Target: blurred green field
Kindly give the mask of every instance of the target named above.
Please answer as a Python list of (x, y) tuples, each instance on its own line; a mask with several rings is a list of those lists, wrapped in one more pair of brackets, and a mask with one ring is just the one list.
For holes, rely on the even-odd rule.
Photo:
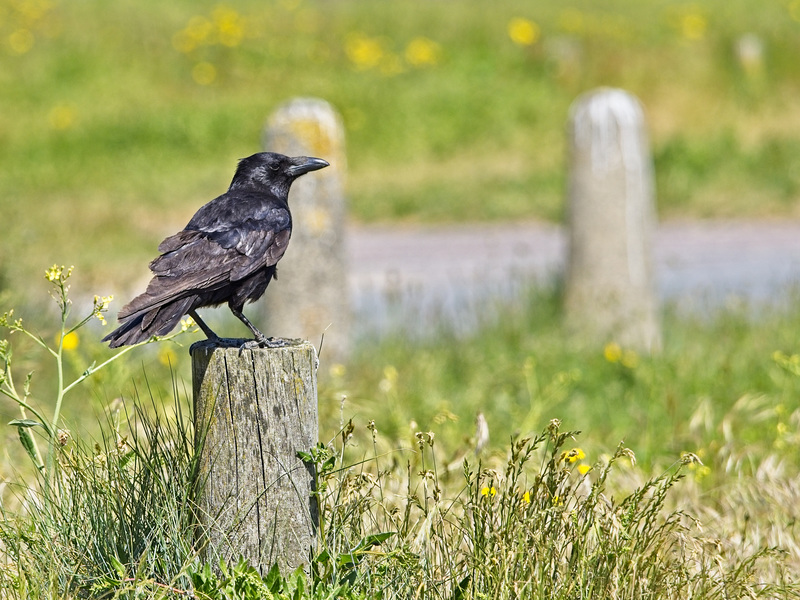
[[(664, 321), (664, 351), (658, 356), (642, 355), (612, 343), (604, 348), (585, 344), (568, 335), (562, 323), (559, 294), (551, 290), (535, 290), (521, 304), (507, 307), (469, 336), (456, 336), (444, 331), (426, 341), (409, 341), (404, 335), (390, 336), (364, 348), (346, 365), (322, 365), (320, 401), (323, 440), (336, 436), (341, 416), (363, 426), (373, 419), (386, 437), (412, 445), (415, 430), (434, 430), (442, 453), (454, 458), (474, 445), (477, 414), (484, 414), (493, 448), (501, 447), (514, 435), (529, 435), (556, 417), (570, 430), (583, 431), (581, 445), (593, 457), (611, 452), (621, 440), (633, 449), (646, 469), (671, 463), (684, 452), (694, 452), (713, 467), (718, 485), (736, 469), (745, 474), (774, 452), (791, 471), (800, 467), (794, 447), (800, 443), (796, 427), (800, 416), (800, 364), (796, 333), (800, 325), (796, 293), (787, 292), (789, 308), (772, 311), (754, 318), (752, 309), (742, 305), (720, 308), (714, 315), (692, 316), (668, 308)], [(744, 465), (725, 464), (718, 456), (719, 452), (750, 456)], [(363, 428), (360, 432), (366, 441), (370, 434)]]
[[(133, 286), (161, 238), (184, 224), (197, 207), (225, 189), (237, 159), (260, 149), (261, 130), (266, 117), (280, 103), (299, 94), (326, 98), (341, 112), (347, 131), (349, 213), (355, 221), (466, 221), (514, 219), (561, 219), (564, 172), (564, 126), (570, 103), (582, 92), (602, 85), (621, 86), (639, 96), (647, 109), (657, 169), (659, 209), (663, 217), (797, 217), (800, 195), (800, 17), (798, 1), (712, 0), (690, 2), (617, 0), (600, 5), (588, 1), (531, 3), (513, 0), (403, 3), (305, 0), (204, 2), (3, 0), (0, 4), (0, 211), (4, 225), (0, 254), (4, 286), (36, 287), (40, 269), (52, 263), (76, 264), (81, 282), (101, 293)], [(756, 34), (763, 44), (763, 60), (738, 61), (734, 48), (742, 34)]]

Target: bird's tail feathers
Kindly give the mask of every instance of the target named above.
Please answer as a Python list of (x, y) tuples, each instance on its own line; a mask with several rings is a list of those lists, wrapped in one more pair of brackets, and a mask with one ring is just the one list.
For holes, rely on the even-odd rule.
[(112, 348), (144, 342), (156, 335), (166, 335), (175, 327), (183, 316), (193, 309), (195, 296), (179, 298), (167, 303), (145, 310), (135, 308), (136, 302), (141, 296), (125, 306), (118, 316), (121, 326), (102, 339)]

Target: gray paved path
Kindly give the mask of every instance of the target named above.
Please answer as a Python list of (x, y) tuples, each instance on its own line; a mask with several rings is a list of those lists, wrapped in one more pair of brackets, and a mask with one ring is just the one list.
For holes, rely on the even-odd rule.
[[(470, 308), (494, 296), (510, 297), (533, 281), (555, 277), (564, 268), (566, 240), (562, 227), (540, 223), (453, 226), (375, 227), (356, 226), (350, 229), (350, 288), (361, 334), (401, 323), (412, 329), (443, 318), (470, 327)], [(712, 305), (731, 297), (740, 297), (760, 303), (779, 296), (782, 290), (800, 284), (800, 222), (671, 222), (660, 225), (655, 238), (654, 254), (659, 294), (682, 305)]]

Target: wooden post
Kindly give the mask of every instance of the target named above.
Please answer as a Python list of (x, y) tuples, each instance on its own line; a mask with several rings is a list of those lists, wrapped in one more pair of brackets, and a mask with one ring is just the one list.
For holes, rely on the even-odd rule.
[(194, 400), (195, 440), (199, 454), (198, 505), (207, 558), (214, 564), (220, 558), (236, 561), (241, 555), (264, 574), (277, 562), (283, 571), (307, 564), (315, 542), (318, 519), (316, 500), (312, 497), (313, 469), (297, 458), (297, 451), (307, 451), (318, 442), (318, 422), (316, 381), (317, 359), (314, 347), (309, 342), (296, 342), (284, 348), (239, 349), (238, 345), (222, 346), (204, 340), (191, 346)]
[(306, 155), (324, 158), (331, 166), (310, 177), (299, 178), (293, 185), (289, 201), (293, 219), (293, 232), (289, 247), (279, 266), (280, 278), (271, 284), (265, 299), (267, 330), (289, 337), (299, 337), (318, 343), (324, 332), (325, 338), (322, 352), (339, 360), (345, 357), (349, 348), (350, 314), (345, 247), (345, 227), (346, 207), (343, 189), (343, 178), (346, 171), (343, 127), (339, 116), (329, 103), (319, 99), (297, 98), (279, 107), (269, 119), (264, 136), (264, 149), (293, 156)]
[(642, 109), (637, 99), (622, 90), (601, 89), (579, 97), (571, 109), (569, 133), (570, 157), (568, 184), (569, 255), (565, 285), (565, 310), (568, 326), (587, 340), (601, 343), (612, 341), (635, 350), (654, 351), (661, 347), (661, 334), (652, 265), (652, 237), (655, 224), (655, 208), (652, 159), (650, 154)]

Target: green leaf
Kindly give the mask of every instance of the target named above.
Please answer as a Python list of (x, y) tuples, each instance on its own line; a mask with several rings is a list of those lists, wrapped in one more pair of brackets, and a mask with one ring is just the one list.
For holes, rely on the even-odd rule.
[(96, 365), (96, 361), (93, 361), (91, 365), (84, 371), (82, 375), (83, 377), (87, 377), (91, 375), (95, 370)]
[(111, 565), (114, 569), (120, 581), (125, 578), (126, 571), (125, 567), (120, 560), (116, 557), (112, 555), (109, 558)]
[(343, 568), (345, 567), (358, 565), (361, 556), (365, 551), (374, 546), (379, 544), (393, 536), (397, 532), (382, 532), (384, 533), (373, 534), (362, 538), (351, 552), (340, 554), (337, 558), (338, 565)]
[(127, 452), (120, 458), (119, 467), (120, 469), (124, 469), (136, 456), (136, 452), (132, 450)]
[(35, 426), (39, 426), (44, 427), (43, 423), (30, 419), (14, 419), (8, 423), (8, 425), (15, 426), (22, 428), (30, 428)]
[(374, 534), (364, 537), (357, 545), (355, 549), (356, 551), (370, 548), (373, 546), (378, 545), (395, 535), (397, 532), (385, 532)]
[(276, 562), (264, 577), (264, 583), (272, 593), (279, 593), (283, 587), (283, 583), (280, 571)]
[(293, 598), (296, 600), (300, 600), (303, 598), (305, 591), (305, 577), (301, 573), (296, 575), (296, 587), (294, 591)]
[(29, 457), (33, 463), (40, 471), (44, 468), (37, 456), (36, 446), (32, 434), (26, 426), (17, 426), (20, 441)]

